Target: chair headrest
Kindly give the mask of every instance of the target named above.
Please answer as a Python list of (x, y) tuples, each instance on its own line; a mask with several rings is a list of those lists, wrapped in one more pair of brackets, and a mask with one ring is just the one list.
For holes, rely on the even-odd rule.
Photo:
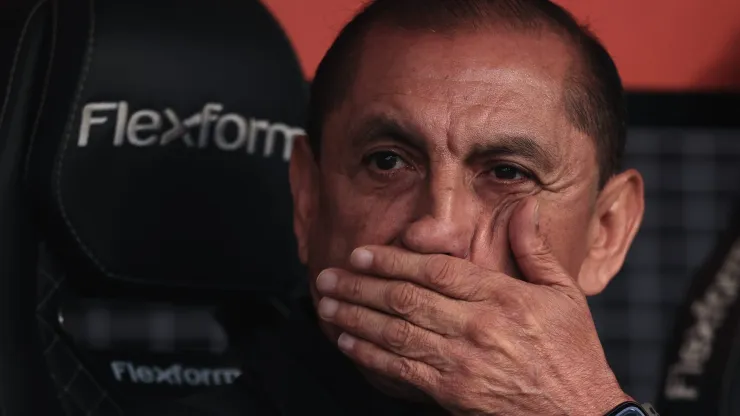
[(196, 0), (98, 0), (59, 10), (56, 36), (51, 43), (49, 83), (38, 128), (31, 167), (41, 184), (43, 204), (51, 208), (51, 232), (91, 273), (85, 275), (116, 281), (170, 287), (238, 289), (257, 291), (279, 290), (295, 277), (297, 269), (288, 176), (288, 162), (294, 140), (301, 135), (307, 93), (302, 72), (290, 44), (277, 22), (257, 0)]

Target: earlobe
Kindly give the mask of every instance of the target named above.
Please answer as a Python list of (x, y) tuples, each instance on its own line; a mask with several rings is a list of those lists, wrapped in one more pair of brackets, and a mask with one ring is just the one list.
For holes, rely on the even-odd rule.
[(640, 226), (644, 212), (644, 186), (642, 176), (636, 170), (628, 170), (613, 177), (605, 186), (598, 198), (593, 218), (590, 226), (588, 254), (583, 264), (578, 277), (578, 284), (586, 295), (594, 295), (601, 292), (622, 267), (629, 248)]
[(317, 199), (318, 168), (307, 136), (296, 137), (290, 163), (290, 171), (289, 171), (291, 191), (293, 199), (293, 212), (294, 232), (297, 240), (299, 260), (305, 265), (308, 260), (308, 243), (311, 225), (315, 214)]

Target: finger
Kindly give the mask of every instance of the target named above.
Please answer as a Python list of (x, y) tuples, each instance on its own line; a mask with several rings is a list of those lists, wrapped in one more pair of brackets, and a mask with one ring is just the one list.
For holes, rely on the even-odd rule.
[(350, 263), (358, 270), (369, 274), (412, 282), (454, 299), (467, 300), (479, 300), (481, 290), (495, 274), (491, 273), (481, 274), (479, 269), (465, 260), (441, 254), (425, 255), (414, 253), (397, 247), (387, 246), (366, 246), (355, 249), (350, 258)]
[(434, 391), (441, 378), (441, 371), (422, 362), (398, 355), (383, 349), (372, 343), (345, 333), (338, 338), (339, 349), (361, 366), (388, 377), (411, 384), (429, 394)]
[(386, 350), (404, 357), (425, 362), (431, 365), (441, 365), (445, 356), (443, 344), (445, 340), (436, 334), (416, 326), (407, 321), (378, 312), (368, 308), (339, 301), (329, 298), (324, 298), (319, 302), (318, 309), (319, 315), (322, 319), (335, 325), (355, 336), (366, 340)]
[(465, 311), (460, 301), (449, 298), (410, 282), (384, 279), (371, 276), (362, 276), (348, 271), (336, 269), (329, 269), (324, 271), (317, 277), (316, 288), (321, 295), (358, 305), (368, 307), (392, 315), (403, 318), (415, 325), (442, 335), (452, 336), (460, 334), (464, 325)]
[(550, 246), (539, 230), (539, 203), (533, 196), (520, 202), (509, 223), (509, 237), (514, 257), (526, 280), (532, 283), (543, 285), (573, 287), (574, 283), (572, 279), (554, 256)]

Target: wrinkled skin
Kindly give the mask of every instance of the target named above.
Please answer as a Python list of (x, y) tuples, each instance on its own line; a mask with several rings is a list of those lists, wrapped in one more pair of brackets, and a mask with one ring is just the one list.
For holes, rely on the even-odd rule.
[(565, 79), (574, 64), (571, 48), (556, 35), (497, 31), (461, 32), (451, 35), (373, 27), (363, 43), (359, 69), (341, 104), (325, 118), (321, 157), (315, 159), (305, 141), (297, 142), (290, 166), (295, 206), (295, 224), (301, 260), (309, 266), (311, 289), (324, 332), (386, 393), (415, 400), (432, 400), (453, 414), (602, 414), (626, 398), (607, 365), (584, 296), (599, 293), (620, 268), (643, 214), (643, 186), (640, 174), (631, 170), (615, 175), (600, 191), (595, 141), (570, 124), (563, 102)]

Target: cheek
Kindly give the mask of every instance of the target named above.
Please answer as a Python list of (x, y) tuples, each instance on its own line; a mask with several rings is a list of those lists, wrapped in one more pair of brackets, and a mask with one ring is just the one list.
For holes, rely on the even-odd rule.
[(590, 206), (586, 203), (569, 205), (568, 210), (557, 206), (541, 211), (541, 231), (547, 240), (555, 256), (571, 276), (577, 276), (587, 253), (587, 236), (591, 213)]
[(316, 223), (312, 230), (312, 238), (309, 256), (309, 267), (325, 268), (346, 266), (351, 252), (356, 248), (363, 245), (391, 245), (413, 218), (416, 189), (408, 189), (406, 193), (390, 197), (382, 193), (363, 192), (346, 177), (337, 174), (334, 178), (327, 178), (322, 187), (322, 195)]

